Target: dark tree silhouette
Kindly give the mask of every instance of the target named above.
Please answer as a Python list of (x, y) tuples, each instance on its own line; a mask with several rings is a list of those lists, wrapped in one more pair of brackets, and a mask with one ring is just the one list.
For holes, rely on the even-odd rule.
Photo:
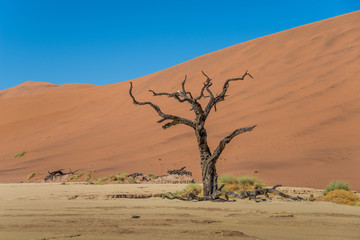
[[(186, 77), (182, 83), (182, 90), (173, 93), (149, 91), (153, 93), (153, 96), (167, 96), (176, 100), (181, 103), (186, 102), (191, 105), (191, 109), (195, 114), (195, 119), (191, 120), (174, 115), (166, 114), (156, 105), (151, 102), (140, 102), (136, 100), (132, 93), (133, 86), (131, 81), (129, 93), (135, 105), (149, 105), (163, 118), (156, 122), (161, 123), (169, 121), (162, 126), (165, 129), (180, 124), (186, 125), (194, 129), (197, 140), (200, 153), (204, 198), (208, 200), (214, 200), (221, 194), (220, 191), (222, 187), (218, 188), (217, 180), (218, 176), (216, 170), (216, 163), (228, 143), (236, 136), (242, 133), (253, 130), (256, 126), (256, 125), (249, 127), (237, 129), (220, 141), (216, 149), (212, 152), (211, 152), (207, 142), (207, 133), (205, 127), (205, 123), (212, 109), (216, 110), (216, 104), (225, 100), (229, 85), (230, 82), (235, 81), (244, 80), (246, 76), (253, 78), (246, 70), (242, 77), (226, 79), (221, 92), (215, 96), (210, 88), (212, 85), (212, 80), (203, 72), (202, 72), (206, 79), (200, 92), (200, 95), (196, 97), (190, 92), (185, 89)], [(203, 106), (199, 102), (202, 98), (210, 98), (204, 110)]]

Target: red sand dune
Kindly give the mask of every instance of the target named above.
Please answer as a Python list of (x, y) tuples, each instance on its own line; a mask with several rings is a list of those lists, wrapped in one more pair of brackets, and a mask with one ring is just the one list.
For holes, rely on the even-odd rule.
[[(239, 135), (227, 146), (218, 165), (218, 173), (251, 174), (255, 169), (259, 171), (258, 176), (268, 184), (280, 184), (323, 188), (330, 180), (341, 179), (349, 181), (355, 190), (360, 190), (360, 21), (360, 11), (344, 15), (292, 29), (243, 43), (199, 57), (162, 71), (134, 80), (134, 93), (139, 101), (151, 100), (160, 105), (165, 112), (192, 118), (189, 106), (175, 102), (168, 98), (154, 97), (146, 90), (165, 91), (177, 91), (186, 73), (188, 77), (188, 89), (198, 93), (205, 79), (201, 74), (202, 69), (214, 80), (213, 91), (218, 91), (227, 78), (241, 76), (247, 68), (254, 78), (239, 82), (232, 82), (227, 100), (218, 105), (218, 111), (210, 114), (207, 124), (210, 145), (213, 149), (222, 138), (237, 128), (258, 125), (252, 132)], [(120, 172), (151, 172), (157, 174), (165, 174), (166, 170), (187, 166), (187, 170), (192, 171), (196, 179), (200, 181), (199, 155), (193, 130), (185, 126), (177, 126), (164, 130), (155, 122), (161, 118), (149, 106), (134, 106), (129, 96), (129, 81), (104, 86), (78, 85), (57, 86), (45, 83), (27, 83), (0, 92), (0, 182), (15, 182), (23, 180), (32, 172), (45, 175), (48, 170), (66, 169), (97, 170), (100, 176)], [(28, 150), (26, 155), (20, 158), (14, 158), (14, 154)]]

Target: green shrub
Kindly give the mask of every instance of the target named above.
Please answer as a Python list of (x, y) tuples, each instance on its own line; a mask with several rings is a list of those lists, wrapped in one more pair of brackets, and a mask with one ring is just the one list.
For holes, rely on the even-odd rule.
[(230, 175), (222, 175), (218, 177), (218, 180), (219, 184), (232, 184), (236, 183), (236, 178), (234, 176)]
[(130, 177), (126, 179), (129, 180), (127, 181), (131, 184), (137, 184), (137, 182), (134, 178)]
[(224, 188), (221, 190), (224, 192), (232, 191), (233, 192), (240, 192), (242, 191), (253, 190), (254, 186), (260, 189), (264, 188), (264, 184), (258, 179), (256, 177), (244, 176), (237, 177), (237, 178), (231, 175), (223, 175), (218, 178), (218, 185), (225, 184)]
[(175, 192), (176, 193), (167, 193), (163, 195), (166, 196), (170, 197), (175, 196), (182, 197), (186, 198), (187, 197), (189, 193), (193, 193), (195, 195), (201, 196), (202, 190), (202, 186), (198, 184), (194, 183), (189, 183), (183, 190)]
[(183, 191), (183, 192), (188, 193), (192, 193), (196, 195), (199, 195), (202, 191), (202, 186), (196, 183), (189, 183), (185, 188)]
[(100, 177), (96, 180), (95, 184), (100, 185), (104, 184), (104, 180), (105, 181), (109, 179), (106, 177)]
[(85, 173), (81, 173), (74, 175), (70, 176), (69, 181), (78, 179), (82, 177)]
[(86, 175), (85, 182), (88, 182), (91, 178), (91, 171), (88, 171)]
[(258, 187), (256, 188), (260, 189), (264, 188), (264, 184), (258, 179), (256, 177), (244, 176), (240, 176), (242, 177), (238, 177), (237, 180), (239, 183), (240, 184), (244, 185), (245, 186)]
[(113, 181), (117, 181), (117, 177), (114, 175), (112, 175), (108, 177), (108, 180)]
[(323, 193), (323, 195), (327, 195), (330, 192), (335, 190), (342, 189), (348, 191), (350, 190), (349, 185), (347, 182), (336, 180), (338, 181), (334, 181), (330, 182)]
[(25, 155), (26, 153), (26, 151), (22, 151), (24, 152), (21, 152), (15, 155), (14, 158), (19, 158)]
[(155, 179), (159, 178), (158, 177), (157, 175), (150, 173), (148, 174), (147, 174), (150, 178)]

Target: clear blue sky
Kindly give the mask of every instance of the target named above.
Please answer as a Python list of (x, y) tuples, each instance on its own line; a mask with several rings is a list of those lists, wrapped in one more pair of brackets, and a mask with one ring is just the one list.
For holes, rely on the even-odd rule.
[(123, 81), (143, 76), (175, 65), (210, 52), (256, 38), (316, 21), (359, 10), (360, 0), (349, 0), (275, 1), (209, 0), (205, 1), (169, 0), (160, 1), (100, 0), (96, 1), (88, 0), (0, 0), (0, 90), (14, 86), (26, 81), (43, 81), (57, 84), (72, 83), (88, 83), (100, 85)]

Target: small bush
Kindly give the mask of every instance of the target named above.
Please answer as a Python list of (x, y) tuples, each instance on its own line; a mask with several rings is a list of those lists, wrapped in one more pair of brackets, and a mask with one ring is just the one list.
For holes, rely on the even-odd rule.
[(91, 178), (91, 171), (88, 171), (86, 175), (85, 182), (88, 182)]
[(241, 176), (237, 178), (233, 176), (229, 175), (223, 175), (218, 178), (218, 185), (225, 184), (224, 188), (221, 190), (224, 192), (232, 191), (233, 192), (239, 192), (244, 191), (253, 190), (254, 186), (260, 189), (264, 188), (264, 184), (258, 179), (256, 177), (242, 176)]
[(25, 155), (26, 153), (26, 151), (22, 151), (24, 152), (21, 152), (15, 155), (14, 158), (19, 158)]
[(104, 184), (104, 180), (105, 181), (109, 179), (106, 177), (99, 177), (95, 183), (95, 184), (100, 185)]
[(117, 177), (114, 175), (112, 175), (108, 177), (108, 180), (113, 181), (117, 181)]
[(183, 190), (175, 192), (176, 193), (168, 193), (164, 194), (165, 196), (172, 197), (174, 194), (174, 196), (183, 197), (187, 197), (189, 193), (192, 193), (199, 196), (202, 192), (202, 186), (198, 184), (194, 183), (189, 183)]
[(218, 177), (218, 182), (221, 184), (232, 184), (236, 183), (236, 178), (234, 176), (230, 175), (222, 175)]
[(131, 184), (137, 184), (137, 182), (134, 178), (130, 177), (126, 179), (129, 180), (127, 181)]
[(333, 181), (331, 182), (330, 182), (323, 193), (323, 195), (327, 195), (330, 192), (336, 190), (342, 189), (348, 191), (350, 190), (349, 185), (347, 182), (339, 181)]
[(199, 195), (202, 191), (202, 186), (198, 184), (194, 183), (189, 183), (185, 188), (183, 191), (187, 193), (192, 193), (196, 195)]
[(147, 174), (150, 178), (155, 179), (159, 178), (158, 177), (157, 175), (150, 173), (148, 174)]
[(128, 178), (128, 173), (118, 173), (117, 175), (117, 179), (123, 181)]
[(354, 193), (353, 192), (342, 189), (336, 189), (327, 193), (326, 196), (323, 197), (323, 200), (328, 201), (334, 202), (335, 203), (348, 205), (353, 206), (360, 206), (360, 197)]
[(116, 182), (116, 184), (123, 184), (125, 182), (122, 180), (118, 179)]
[(33, 172), (29, 174), (27, 178), (27, 180), (29, 180), (33, 178), (36, 174)]
[(245, 186), (256, 187), (259, 189), (260, 189), (264, 188), (264, 184), (258, 179), (256, 177), (242, 176), (238, 178), (237, 181), (241, 184)]
[(82, 177), (85, 173), (78, 173), (80, 174), (70, 176), (69, 181), (78, 179)]

